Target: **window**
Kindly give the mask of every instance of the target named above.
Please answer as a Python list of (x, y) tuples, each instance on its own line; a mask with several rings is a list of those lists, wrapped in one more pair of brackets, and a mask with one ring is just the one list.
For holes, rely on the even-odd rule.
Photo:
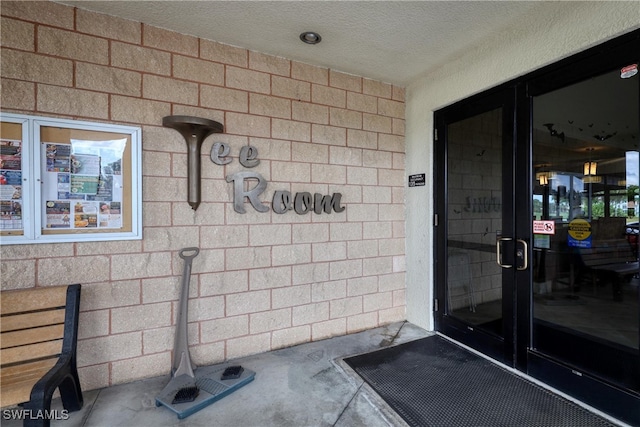
[(141, 128), (3, 113), (0, 119), (0, 234), (2, 244), (17, 244), (142, 239), (141, 208)]

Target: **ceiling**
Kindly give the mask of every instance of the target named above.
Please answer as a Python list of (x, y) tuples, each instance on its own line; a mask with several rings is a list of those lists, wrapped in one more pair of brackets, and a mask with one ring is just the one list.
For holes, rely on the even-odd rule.
[[(58, 1), (64, 4), (128, 19), (177, 32), (374, 79), (398, 85), (405, 86), (418, 77), (462, 55), (484, 39), (508, 27), (536, 7), (543, 7), (546, 2), (523, 1), (213, 1)], [(307, 45), (298, 38), (303, 31), (313, 31), (322, 35), (322, 42), (316, 45)]]

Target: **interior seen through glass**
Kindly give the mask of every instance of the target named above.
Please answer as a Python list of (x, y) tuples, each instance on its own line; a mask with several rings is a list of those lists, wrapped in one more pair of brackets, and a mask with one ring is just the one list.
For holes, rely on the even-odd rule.
[(533, 98), (533, 231), (533, 321), (561, 328), (573, 334), (634, 349), (639, 347), (638, 249), (639, 189), (639, 78), (622, 79), (618, 70)]
[[(533, 98), (532, 219), (532, 277), (533, 321), (588, 339), (638, 351), (640, 332), (638, 257), (639, 207), (639, 129), (640, 113), (639, 78), (621, 79), (618, 70)], [(496, 261), (496, 241), (501, 235), (502, 167), (501, 108), (448, 125), (448, 154), (447, 177), (448, 211), (447, 313), (472, 326), (497, 335), (502, 334), (502, 272)], [(516, 211), (517, 221), (527, 220)]]

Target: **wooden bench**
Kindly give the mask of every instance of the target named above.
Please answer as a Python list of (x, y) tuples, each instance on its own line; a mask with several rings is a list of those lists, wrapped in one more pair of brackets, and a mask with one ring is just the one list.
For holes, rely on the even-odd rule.
[(586, 270), (591, 279), (595, 291), (599, 282), (611, 282), (614, 300), (621, 301), (623, 296), (622, 291), (622, 284), (624, 279), (638, 273), (639, 265), (638, 261), (629, 243), (626, 239), (614, 239), (616, 240), (598, 241), (594, 241), (591, 248), (584, 248), (580, 249), (580, 256)]
[(49, 426), (51, 413), (50, 406), (54, 391), (59, 388), (64, 409), (70, 412), (82, 409), (83, 399), (77, 371), (76, 358), (80, 296), (80, 284), (73, 285), (3, 291), (1, 295), (1, 343), (0, 408), (22, 404), (25, 426)]

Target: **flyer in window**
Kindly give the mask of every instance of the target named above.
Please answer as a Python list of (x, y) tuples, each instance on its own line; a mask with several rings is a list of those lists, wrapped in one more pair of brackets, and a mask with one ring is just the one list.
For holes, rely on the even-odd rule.
[(22, 198), (21, 190), (22, 186), (21, 153), (21, 141), (16, 141), (4, 139), (0, 141), (0, 200), (18, 200)]
[(98, 189), (99, 177), (95, 176), (76, 175), (72, 174), (70, 177), (70, 192), (73, 194), (80, 194), (97, 195)]
[(22, 154), (22, 143), (18, 140), (0, 139), (0, 229), (5, 230), (20, 230), (23, 228), (22, 219)]
[(0, 230), (20, 230), (23, 228), (22, 223), (22, 205), (20, 202), (8, 201), (0, 201)]
[(48, 172), (70, 172), (71, 148), (69, 144), (53, 144), (47, 143), (45, 149), (46, 149), (47, 169)]
[(94, 228), (98, 226), (98, 204), (95, 202), (75, 202), (74, 207), (74, 228)]
[(121, 210), (121, 206), (119, 202), (100, 202), (99, 221), (99, 227), (113, 227), (117, 224), (122, 224)]
[(0, 170), (0, 200), (18, 200), (22, 198), (21, 190), (22, 184), (22, 171), (4, 170)]
[(66, 201), (46, 201), (46, 228), (70, 228), (71, 224), (71, 213), (70, 202)]
[(57, 199), (69, 199), (70, 187), (70, 175), (66, 173), (57, 173), (57, 190), (58, 194)]
[(21, 170), (21, 141), (15, 140), (2, 139), (0, 142), (0, 169), (7, 170)]
[(88, 194), (93, 195), (97, 194), (100, 175), (100, 156), (94, 155), (71, 155), (71, 166), (70, 187), (71, 193), (78, 194)]

